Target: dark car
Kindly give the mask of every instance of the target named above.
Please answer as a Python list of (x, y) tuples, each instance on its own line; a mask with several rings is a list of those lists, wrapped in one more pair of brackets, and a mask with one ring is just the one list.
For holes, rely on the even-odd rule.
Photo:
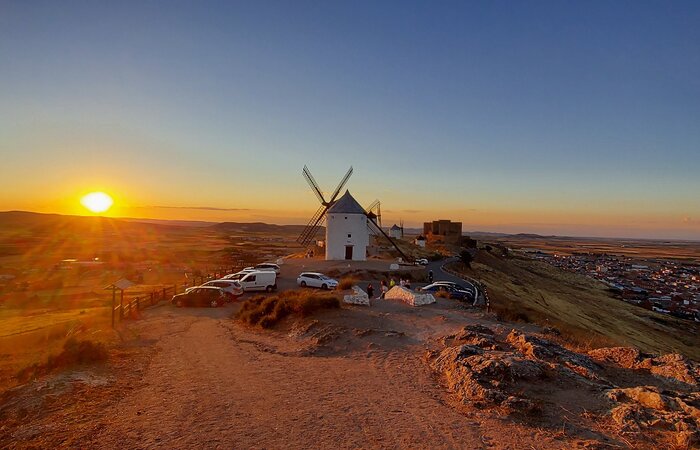
[(221, 288), (208, 286), (201, 286), (189, 290), (186, 292), (173, 296), (171, 303), (177, 307), (190, 306), (217, 307), (225, 304), (227, 299), (225, 293)]
[(470, 284), (466, 285), (462, 285), (454, 282), (448, 281), (436, 281), (432, 284), (436, 284), (445, 285), (451, 287), (451, 288), (456, 290), (469, 292), (473, 294), (475, 293), (475, 289), (473, 285)]
[(429, 285), (422, 288), (421, 287), (421, 291), (436, 294), (440, 292), (444, 292), (448, 294), (449, 298), (462, 301), (473, 301), (474, 298), (473, 293), (469, 292), (469, 291), (456, 289), (449, 285), (442, 284), (438, 283), (434, 283)]

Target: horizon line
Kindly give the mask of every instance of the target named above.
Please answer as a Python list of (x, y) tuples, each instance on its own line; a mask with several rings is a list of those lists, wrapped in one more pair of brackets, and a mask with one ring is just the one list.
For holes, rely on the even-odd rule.
[[(305, 226), (305, 223), (291, 224), (283, 224), (259, 221), (253, 222), (223, 221), (216, 221), (181, 219), (163, 219), (143, 217), (132, 217), (70, 214), (50, 213), (22, 210), (7, 210), (0, 213), (24, 213), (49, 216), (48, 215), (68, 217), (93, 218), (111, 219), (133, 221), (181, 222), (197, 223), (214, 225), (227, 223), (246, 224), (260, 224), (282, 226)], [(700, 239), (676, 238), (631, 237), (601, 236), (569, 235), (562, 235), (554, 234), (544, 235), (537, 233), (530, 232), (508, 233), (496, 231), (476, 230), (462, 231), (463, 237), (465, 233), (482, 234), (496, 234), (504, 236), (509, 236), (528, 235), (543, 238), (585, 239), (592, 240), (600, 239), (625, 241), (653, 241), (655, 242), (664, 241), (700, 243)], [(406, 227), (410, 229), (421, 229), (416, 227)]]

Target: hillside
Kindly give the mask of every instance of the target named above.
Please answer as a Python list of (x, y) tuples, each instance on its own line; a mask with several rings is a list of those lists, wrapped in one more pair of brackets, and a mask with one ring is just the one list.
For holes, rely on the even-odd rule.
[[(259, 222), (248, 223), (230, 222), (223, 222), (211, 226), (211, 229), (224, 232), (265, 233), (289, 233), (296, 234), (301, 233), (305, 226), (306, 225), (284, 225), (270, 224)], [(320, 234), (326, 229), (321, 226), (319, 233)]]
[(635, 346), (643, 351), (655, 353), (677, 352), (700, 361), (700, 350), (697, 346), (700, 330), (697, 324), (663, 315), (634, 306), (612, 297), (605, 285), (587, 277), (567, 272), (542, 262), (511, 256), (505, 258), (481, 249), (469, 269), (460, 264), (453, 266), (459, 271), (486, 284), (494, 311), (505, 318), (509, 319), (554, 326), (579, 343), (594, 346), (614, 344)]

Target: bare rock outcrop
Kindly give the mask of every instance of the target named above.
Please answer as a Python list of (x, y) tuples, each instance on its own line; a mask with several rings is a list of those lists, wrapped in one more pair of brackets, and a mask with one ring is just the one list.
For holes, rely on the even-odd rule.
[(581, 376), (591, 380), (599, 380), (596, 372), (599, 368), (590, 358), (585, 355), (573, 352), (551, 341), (535, 336), (517, 332), (514, 330), (507, 336), (507, 342), (513, 346), (519, 352), (529, 359), (547, 361), (555, 364), (560, 365)]
[(493, 331), (487, 327), (480, 325), (469, 325), (456, 332), (445, 336), (442, 339), (442, 343), (445, 345), (465, 344), (491, 350), (496, 350), (498, 347)]
[(499, 405), (509, 408), (527, 409), (533, 406), (532, 402), (525, 398), (514, 395), (508, 391), (509, 385), (517, 380), (528, 379), (537, 379), (544, 376), (543, 367), (538, 362), (517, 356), (507, 352), (485, 352), (482, 348), (471, 345), (461, 345), (445, 348), (432, 363), (433, 370), (444, 375), (448, 388), (456, 394), (459, 400), (465, 403), (473, 402), (482, 406), (487, 403)]
[(691, 448), (700, 442), (700, 393), (685, 394), (673, 391), (663, 391), (653, 386), (638, 386), (633, 388), (611, 389), (604, 394), (615, 404), (611, 411), (611, 416), (614, 422), (624, 431), (638, 431), (650, 429), (676, 433), (675, 439), (677, 444), (685, 448)]
[(647, 355), (634, 348), (626, 347), (612, 347), (596, 349), (588, 352), (588, 356), (597, 361), (611, 363), (623, 368), (641, 370), (646, 370), (655, 375), (686, 384), (696, 386), (700, 383), (700, 365), (689, 360), (685, 357), (681, 355), (673, 353), (659, 356)]

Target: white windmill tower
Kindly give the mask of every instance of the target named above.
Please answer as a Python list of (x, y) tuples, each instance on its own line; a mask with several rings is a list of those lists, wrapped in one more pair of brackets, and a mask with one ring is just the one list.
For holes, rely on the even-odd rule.
[(380, 202), (376, 200), (366, 211), (347, 190), (343, 196), (335, 200), (353, 172), (352, 166), (341, 181), (331, 196), (330, 200), (326, 201), (317, 183), (306, 166), (304, 166), (302, 173), (319, 200), (321, 205), (300, 235), (297, 241), (303, 245), (308, 245), (314, 238), (318, 232), (321, 222), (325, 217), (326, 223), (325, 260), (366, 260), (370, 231), (374, 234), (381, 234), (385, 236), (405, 259), (407, 259), (403, 253), (377, 223), (377, 219), (381, 225)]

